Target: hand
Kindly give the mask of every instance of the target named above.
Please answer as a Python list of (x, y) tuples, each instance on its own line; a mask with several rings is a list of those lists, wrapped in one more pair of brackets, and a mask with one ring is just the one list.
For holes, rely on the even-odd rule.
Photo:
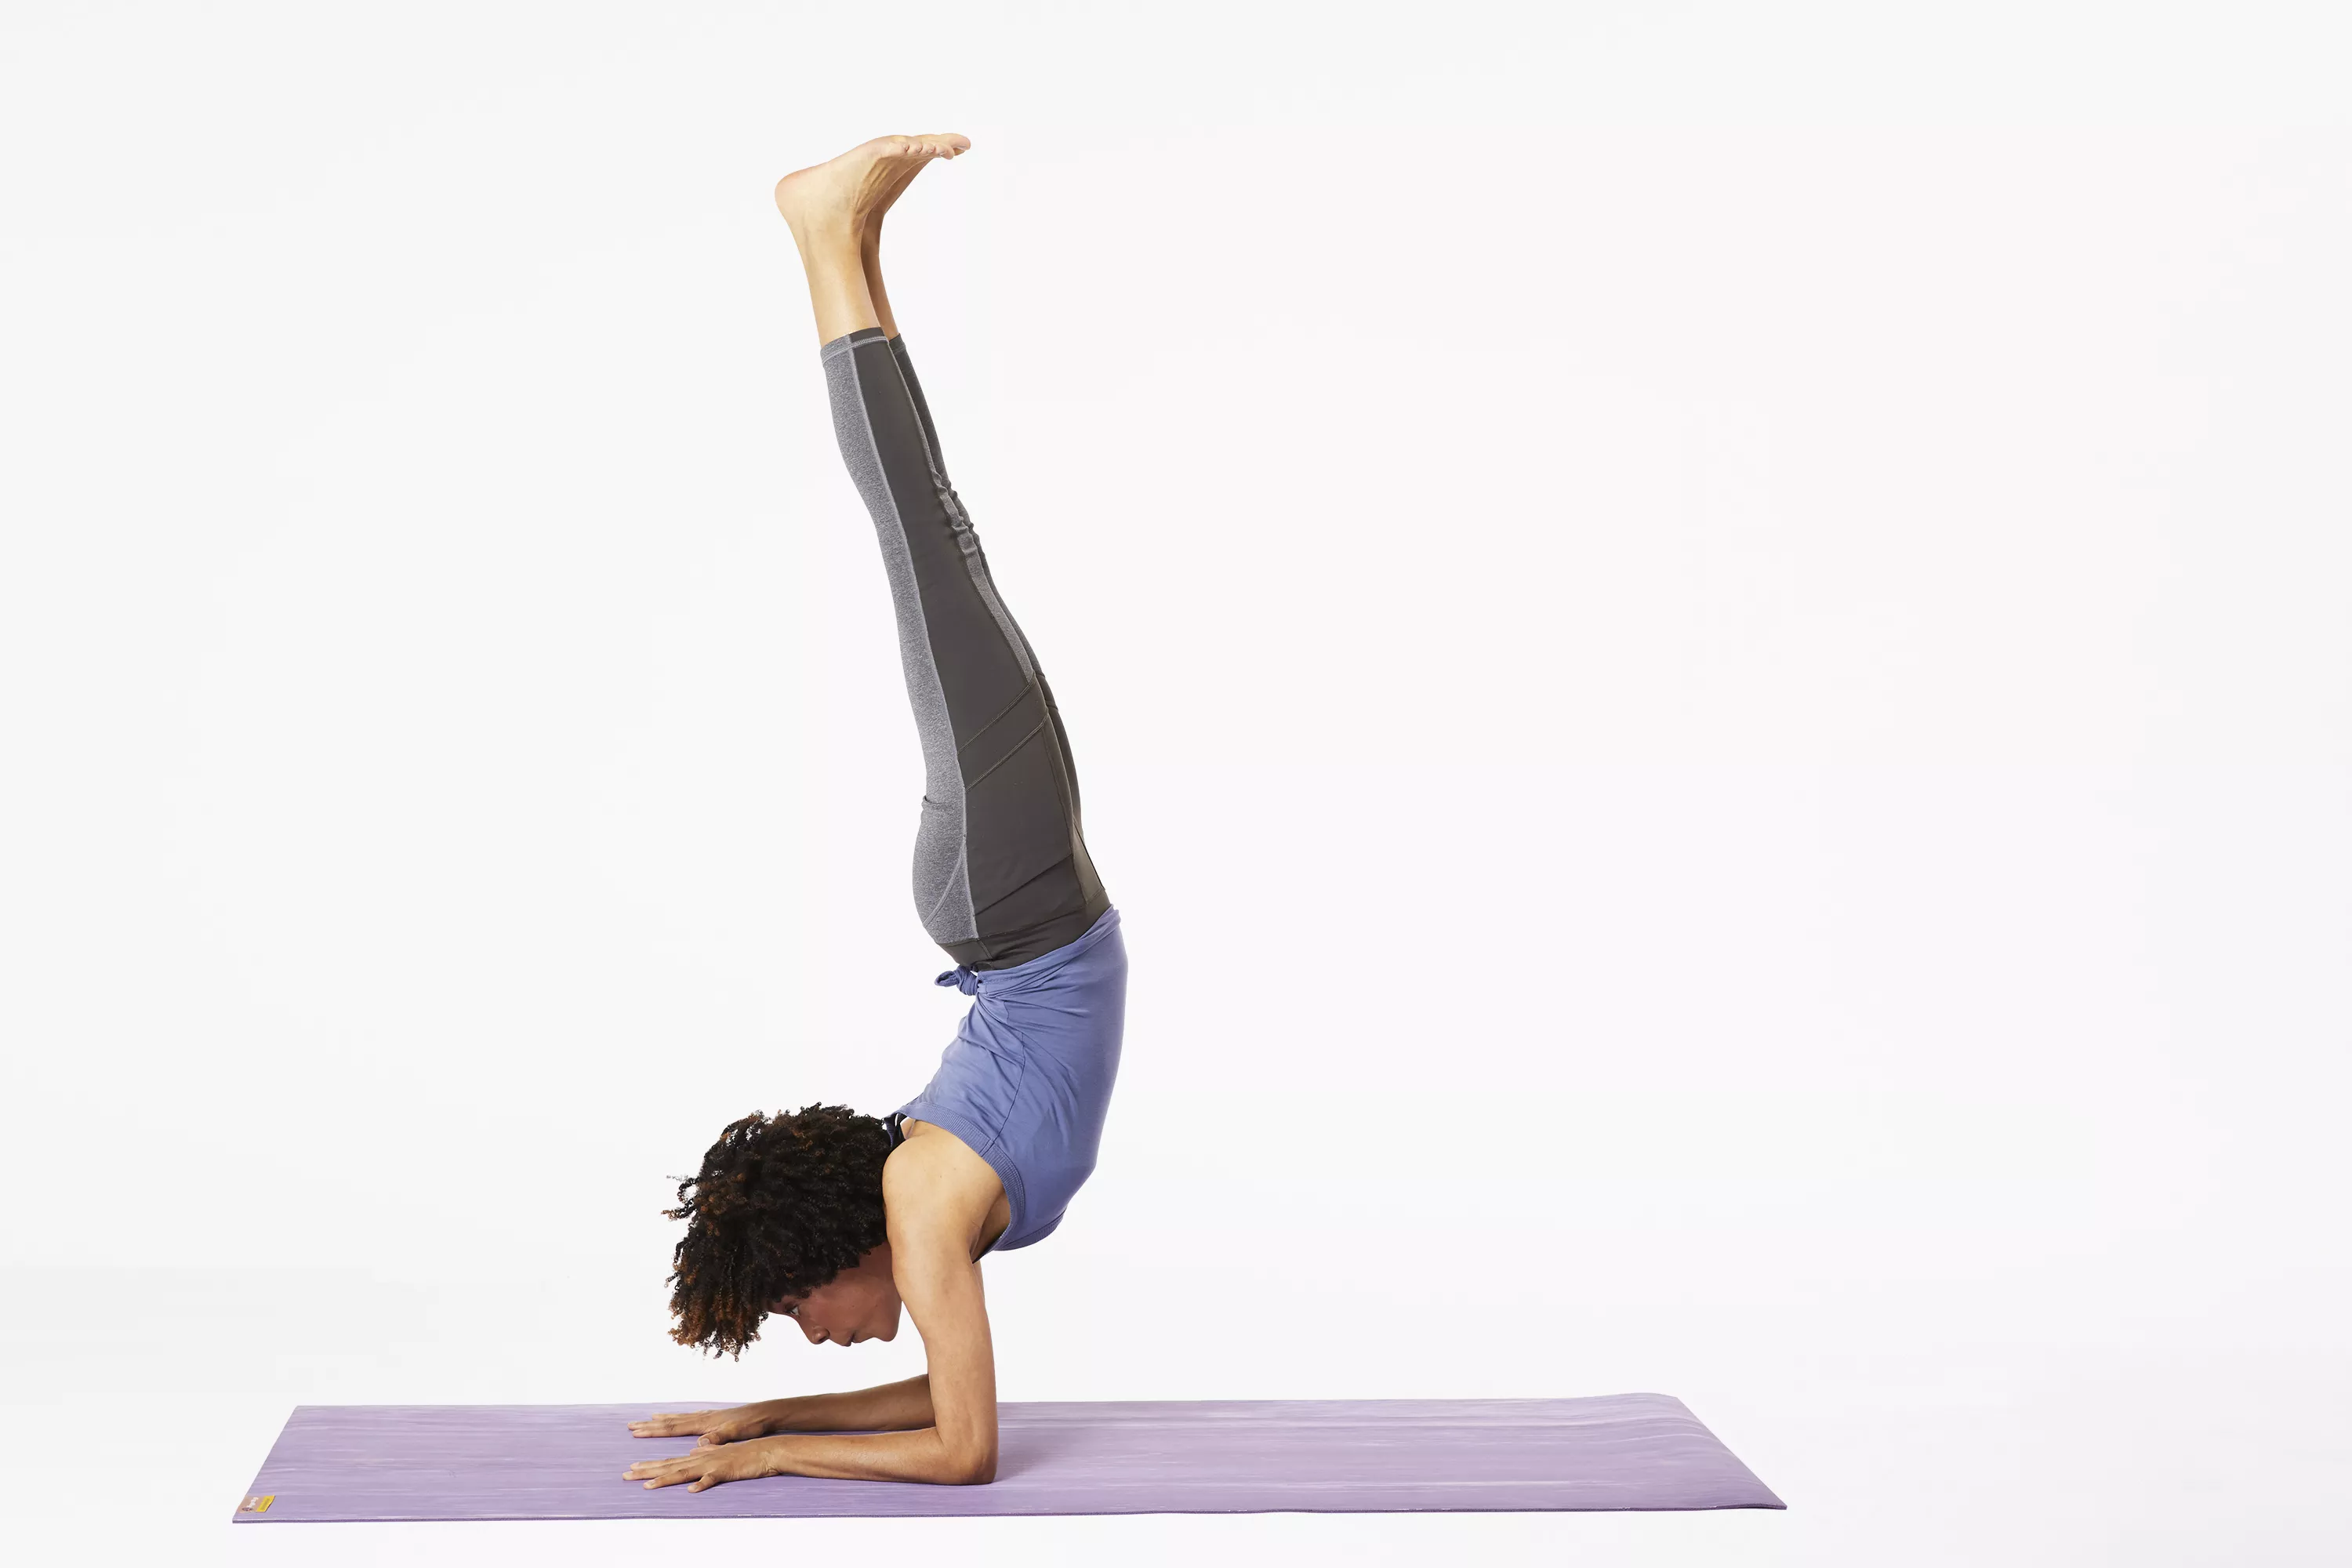
[(769, 1405), (761, 1404), (732, 1408), (688, 1413), (666, 1414), (629, 1424), (633, 1436), (639, 1437), (668, 1437), (699, 1434), (698, 1447), (709, 1447), (759, 1437), (768, 1434)]
[(654, 1489), (688, 1481), (690, 1491), (698, 1491), (727, 1481), (764, 1477), (774, 1473), (767, 1447), (756, 1443), (698, 1447), (688, 1454), (674, 1458), (640, 1461), (625, 1471), (624, 1479), (641, 1480), (646, 1488)]

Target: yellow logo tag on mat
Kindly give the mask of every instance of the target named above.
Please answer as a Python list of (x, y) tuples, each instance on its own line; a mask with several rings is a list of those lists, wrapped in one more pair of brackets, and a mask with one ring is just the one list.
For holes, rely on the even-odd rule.
[(274, 1493), (255, 1497), (247, 1497), (239, 1511), (263, 1512), (267, 1511), (274, 1500)]

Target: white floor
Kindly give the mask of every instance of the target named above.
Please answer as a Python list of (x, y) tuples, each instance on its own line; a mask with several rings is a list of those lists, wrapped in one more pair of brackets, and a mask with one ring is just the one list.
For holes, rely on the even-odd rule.
[[(232, 1526), (227, 1518), (294, 1403), (370, 1400), (610, 1399), (637, 1394), (587, 1371), (594, 1320), (518, 1356), (460, 1350), (456, 1327), (412, 1290), (355, 1291), (353, 1276), (281, 1276), (241, 1297), (235, 1275), (146, 1280), (179, 1291), (184, 1310), (146, 1316), (139, 1344), (101, 1345), (98, 1329), (55, 1337), (53, 1307), (22, 1269), (7, 1271), (11, 1388), (0, 1445), (18, 1502), (6, 1536), (21, 1561), (200, 1564), (239, 1563), (624, 1563), (692, 1552), (787, 1551), (811, 1562), (879, 1551), (940, 1552), (974, 1563), (1423, 1562), (1828, 1564), (2337, 1564), (2352, 1551), (2344, 1501), (2341, 1413), (2352, 1399), (2352, 1362), (2340, 1352), (2147, 1348), (2126, 1354), (2052, 1344), (1978, 1345), (1967, 1353), (1855, 1345), (1788, 1321), (1745, 1346), (1744, 1365), (1714, 1363), (1706, 1384), (1676, 1389), (1790, 1505), (1786, 1514), (1272, 1516), (941, 1521), (757, 1521)], [(333, 1299), (346, 1310), (331, 1326), (271, 1325), (276, 1315)], [(105, 1286), (108, 1276), (79, 1270), (55, 1281), (73, 1292)], [(135, 1313), (100, 1311), (93, 1322), (128, 1328)], [(341, 1331), (366, 1350), (331, 1351)], [(167, 1392), (131, 1386), (143, 1374)]]

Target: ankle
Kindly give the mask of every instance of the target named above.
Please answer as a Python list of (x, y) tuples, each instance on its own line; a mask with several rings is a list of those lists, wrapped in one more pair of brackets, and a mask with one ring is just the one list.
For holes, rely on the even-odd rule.
[(866, 244), (864, 225), (854, 218), (830, 216), (793, 226), (793, 237), (803, 257), (846, 257), (862, 264)]

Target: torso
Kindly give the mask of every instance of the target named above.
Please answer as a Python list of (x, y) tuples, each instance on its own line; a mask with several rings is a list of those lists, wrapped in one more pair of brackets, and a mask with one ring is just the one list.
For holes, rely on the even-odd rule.
[(1128, 968), (1118, 910), (1107, 908), (1084, 934), (1045, 955), (1005, 968), (973, 971), (962, 965), (937, 978), (973, 998), (929, 1084), (883, 1120), (900, 1132), (923, 1125), (923, 1152), (894, 1168), (896, 1191), (921, 1205), (934, 1201), (914, 1194), (937, 1191), (940, 1208), (903, 1218), (929, 1220), (936, 1247), (983, 1252), (1034, 1246), (1059, 1227), (1071, 1199), (1093, 1171), (1121, 1051)]

